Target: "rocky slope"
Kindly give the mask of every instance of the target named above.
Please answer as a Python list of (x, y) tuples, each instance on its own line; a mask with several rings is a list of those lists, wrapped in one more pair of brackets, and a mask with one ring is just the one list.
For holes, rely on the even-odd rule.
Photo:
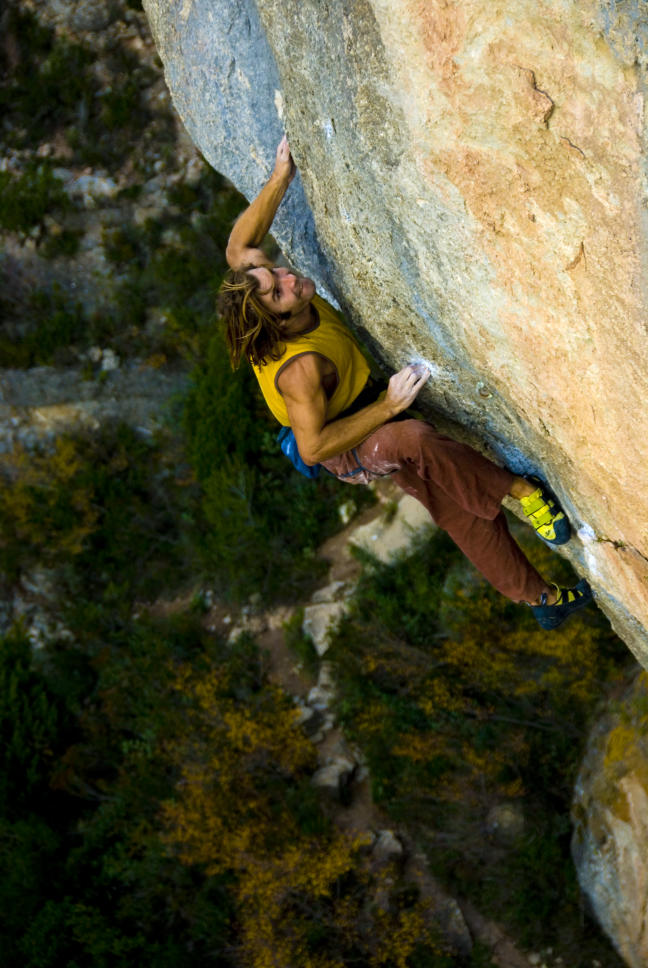
[[(168, 201), (171, 192), (197, 186), (207, 167), (171, 109), (144, 13), (130, 4), (87, 3), (82, 0), (18, 0), (0, 13), (0, 93), (6, 106), (0, 134), (0, 178), (18, 179), (37, 165), (53, 173), (60, 197), (50, 210), (34, 215), (34, 225), (10, 226), (8, 198), (16, 191), (16, 181), (3, 182), (3, 207), (0, 216), (0, 455), (19, 443), (28, 448), (73, 427), (94, 427), (106, 420), (124, 420), (148, 435), (160, 426), (170, 400), (187, 387), (186, 367), (156, 351), (156, 344), (167, 323), (165, 307), (147, 306), (145, 322), (119, 317), (119, 295), (136, 252), (126, 249), (119, 263), (108, 254), (120, 232), (142, 233), (151, 222), (166, 219), (167, 233), (156, 241), (157, 250), (181, 252), (182, 243), (170, 220), (182, 210)], [(27, 60), (41, 87), (41, 114), (29, 134), (12, 79), (21, 76)], [(104, 144), (90, 144), (97, 132), (88, 99), (100, 104), (112, 96), (118, 109), (113, 119), (104, 114), (102, 138), (114, 148), (103, 156)], [(68, 92), (53, 92), (46, 87), (54, 65), (64, 77), (79, 69), (85, 72), (70, 109)], [(45, 346), (55, 329), (47, 317), (62, 317), (70, 330), (67, 345)], [(88, 329), (102, 316), (117, 323), (99, 325), (101, 345), (89, 345)], [(29, 366), (25, 345), (37, 344), (35, 362), (46, 365)], [(75, 241), (73, 252), (67, 250), (60, 240), (67, 236)], [(131, 64), (130, 77), (123, 77), (123, 64)], [(54, 332), (59, 345), (66, 341)], [(48, 44), (41, 35), (52, 35)]]
[(260, 189), (284, 127), (301, 173), (281, 211), (276, 234), (286, 254), (341, 304), (390, 368), (422, 357), (434, 373), (423, 398), (432, 415), (459, 425), (468, 440), (483, 445), (517, 471), (538, 471), (554, 484), (579, 532), (567, 551), (580, 572), (587, 575), (614, 626), (643, 664), (648, 666), (648, 544), (645, 476), (647, 428), (645, 297), (642, 282), (646, 230), (643, 210), (645, 133), (643, 83), (647, 33), (635, 3), (512, 0), (505, 5), (469, 0), (465, 3), (363, 0), (350, 4), (265, 0), (144, 0), (176, 108), (207, 159), (250, 198)]

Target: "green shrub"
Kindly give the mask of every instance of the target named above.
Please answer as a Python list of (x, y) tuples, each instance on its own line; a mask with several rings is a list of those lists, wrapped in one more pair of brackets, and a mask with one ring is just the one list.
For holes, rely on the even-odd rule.
[(69, 207), (70, 203), (60, 180), (53, 174), (51, 163), (30, 161), (20, 175), (15, 175), (9, 172), (0, 172), (0, 228), (25, 235), (41, 224), (46, 214), (55, 210), (63, 210)]
[(133, 116), (137, 114), (140, 107), (140, 86), (137, 80), (132, 77), (127, 77), (119, 87), (104, 94), (101, 99), (101, 107), (100, 120), (104, 127), (109, 131), (123, 128), (131, 124)]
[(3, 26), (18, 50), (18, 66), (2, 63), (4, 79), (0, 84), (0, 114), (12, 123), (5, 135), (18, 147), (36, 147), (57, 128), (75, 118), (82, 104), (87, 109), (92, 103), (96, 85), (90, 68), (94, 59), (90, 51), (63, 38), (56, 38), (52, 29), (42, 26), (34, 16), (9, 2)]
[(50, 289), (38, 289), (28, 295), (23, 304), (13, 310), (14, 324), (11, 331), (7, 325), (4, 334), (0, 332), (0, 366), (11, 368), (25, 368), (69, 361), (72, 347), (79, 349), (91, 345), (91, 325), (79, 303), (73, 303), (56, 284)]
[[(227, 877), (209, 878), (195, 869), (183, 868), (162, 844), (156, 816), (162, 799), (172, 794), (172, 777), (163, 753), (164, 743), (184, 728), (183, 697), (173, 686), (179, 661), (208, 662), (206, 648), (230, 656), (221, 643), (208, 642), (193, 615), (181, 615), (166, 621), (144, 619), (104, 634), (101, 649), (92, 660), (94, 675), (80, 695), (74, 732), (67, 729), (57, 738), (49, 715), (42, 717), (44, 693), (48, 698), (47, 709), (62, 709), (60, 724), (70, 720), (58, 688), (68, 690), (70, 645), (41, 652), (41, 671), (33, 663), (27, 642), (7, 640), (0, 651), (0, 731), (8, 758), (3, 758), (3, 773), (13, 784), (11, 801), (0, 801), (13, 819), (7, 819), (0, 808), (0, 858), (3, 862), (2, 919), (0, 930), (3, 964), (51, 968), (74, 963), (129, 968), (148, 963), (156, 966), (230, 964), (226, 954), (232, 903), (227, 892)], [(231, 659), (238, 681), (254, 678), (257, 654), (242, 646)], [(51, 777), (59, 792), (47, 789)]]
[[(335, 663), (340, 717), (346, 732), (367, 756), (375, 798), (395, 821), (405, 822), (425, 846), (433, 870), (457, 893), (472, 898), (483, 913), (509, 924), (527, 945), (551, 944), (561, 933), (572, 961), (588, 938), (589, 926), (580, 927), (575, 877), (569, 853), (569, 813), (573, 784), (589, 717), (606, 688), (620, 680), (624, 650), (601, 615), (591, 608), (550, 635), (541, 631), (528, 611), (505, 600), (491, 589), (439, 531), (409, 557), (387, 567), (368, 557), (349, 616), (342, 622), (326, 657)], [(510, 851), (494, 845), (484, 836), (484, 820), (490, 806), (505, 799), (521, 802), (527, 822), (525, 837)], [(569, 582), (569, 569), (522, 528), (518, 533), (531, 560), (541, 572)], [(594, 959), (608, 950), (598, 934), (589, 951)]]
[(193, 564), (191, 546), (187, 539), (187, 526), (183, 519), (184, 503), (190, 496), (168, 474), (159, 446), (144, 440), (126, 425), (104, 425), (99, 432), (58, 439), (54, 452), (28, 453), (16, 450), (13, 456), (5, 459), (5, 474), (1, 484), (0, 520), (3, 536), (0, 553), (4, 571), (14, 579), (23, 570), (41, 561), (60, 571), (62, 597), (69, 596), (71, 612), (78, 612), (87, 621), (103, 612), (109, 624), (129, 615), (134, 597), (161, 593), (165, 587), (177, 587), (186, 581)]
[(284, 625), (284, 637), (286, 645), (297, 657), (306, 671), (313, 675), (317, 672), (319, 665), (319, 658), (312, 639), (302, 631), (304, 615), (304, 609), (300, 607)]
[(56, 233), (48, 233), (40, 247), (40, 254), (47, 259), (52, 259), (62, 257), (67, 258), (71, 258), (78, 253), (83, 232), (75, 230), (63, 229)]
[(5, 132), (8, 142), (18, 148), (35, 148), (58, 132), (63, 132), (75, 155), (75, 161), (106, 166), (120, 166), (134, 139), (149, 125), (157, 129), (157, 138), (160, 144), (173, 139), (173, 121), (170, 113), (151, 115), (141, 93), (158, 75), (145, 65), (124, 45), (116, 46), (105, 57), (115, 79), (111, 89), (101, 89), (93, 71), (94, 53), (83, 45), (56, 35), (53, 29), (41, 25), (33, 14), (20, 9), (16, 3), (10, 3), (3, 25), (18, 52), (18, 65), (8, 63), (4, 47), (0, 57), (0, 67), (5, 78), (0, 84), (0, 114), (10, 123)]
[(0, 816), (15, 822), (31, 810), (37, 810), (43, 796), (47, 793), (50, 777), (66, 741), (70, 736), (70, 719), (64, 705), (51, 690), (33, 662), (31, 645), (21, 630), (17, 629), (0, 640), (0, 741), (3, 752), (0, 774)]

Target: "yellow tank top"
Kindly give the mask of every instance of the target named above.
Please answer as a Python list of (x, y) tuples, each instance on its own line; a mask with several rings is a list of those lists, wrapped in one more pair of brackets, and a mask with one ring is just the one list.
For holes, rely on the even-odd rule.
[(334, 310), (321, 297), (314, 295), (312, 302), (319, 316), (319, 322), (314, 329), (285, 343), (285, 351), (278, 361), (270, 360), (263, 366), (253, 368), (268, 407), (279, 422), (286, 427), (290, 423), (283, 398), (277, 386), (277, 380), (282, 370), (298, 356), (315, 353), (331, 361), (337, 372), (337, 387), (328, 401), (327, 420), (333, 419), (345, 410), (361, 392), (370, 374), (370, 368), (350, 331), (341, 321)]

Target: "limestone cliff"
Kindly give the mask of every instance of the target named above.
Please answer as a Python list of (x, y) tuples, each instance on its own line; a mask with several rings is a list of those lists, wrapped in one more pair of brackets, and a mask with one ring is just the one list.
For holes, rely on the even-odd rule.
[(423, 398), (430, 410), (463, 426), (468, 439), (485, 444), (514, 470), (539, 472), (554, 484), (580, 534), (567, 549), (579, 571), (589, 577), (600, 603), (638, 658), (648, 667), (648, 490), (645, 471), (648, 434), (644, 270), (646, 239), (644, 155), (646, 136), (642, 80), (648, 55), (648, 28), (633, 0), (509, 0), (504, 5), (481, 0), (339, 0), (144, 0), (175, 104), (190, 133), (209, 161), (250, 198), (262, 187), (284, 127), (301, 173), (278, 217), (275, 233), (285, 252), (346, 310), (390, 367), (425, 358), (434, 372)]
[(592, 732), (576, 784), (573, 808), (574, 831), (572, 849), (580, 884), (601, 924), (630, 968), (643, 968), (648, 962), (648, 872), (645, 861), (648, 844), (648, 684), (646, 673), (641, 673), (621, 702), (611, 706)]

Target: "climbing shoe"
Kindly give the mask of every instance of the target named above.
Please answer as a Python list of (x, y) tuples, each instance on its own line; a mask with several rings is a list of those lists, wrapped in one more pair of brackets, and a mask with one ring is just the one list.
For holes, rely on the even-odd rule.
[(569, 522), (556, 500), (552, 492), (536, 477), (530, 476), (526, 479), (536, 485), (536, 489), (531, 495), (521, 498), (521, 503), (524, 514), (531, 522), (537, 534), (547, 542), (557, 545), (565, 544), (569, 539), (571, 532)]
[(543, 593), (541, 597), (541, 604), (536, 606), (530, 606), (534, 616), (542, 628), (546, 630), (553, 630), (558, 628), (571, 614), (587, 605), (593, 598), (591, 590), (586, 580), (582, 579), (574, 588), (560, 588), (555, 585), (558, 595), (557, 601), (551, 605), (547, 604), (547, 593)]

